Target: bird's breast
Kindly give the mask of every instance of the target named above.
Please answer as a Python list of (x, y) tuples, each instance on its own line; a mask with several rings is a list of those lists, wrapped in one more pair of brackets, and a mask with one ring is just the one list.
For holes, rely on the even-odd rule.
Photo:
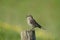
[(27, 19), (27, 21), (28, 25), (32, 26), (31, 22), (29, 21), (32, 21)]

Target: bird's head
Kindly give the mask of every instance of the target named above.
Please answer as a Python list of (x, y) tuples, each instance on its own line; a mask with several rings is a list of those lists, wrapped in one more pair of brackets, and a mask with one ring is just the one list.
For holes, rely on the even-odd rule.
[(27, 19), (31, 20), (32, 18), (33, 20), (33, 16), (31, 15), (27, 15)]

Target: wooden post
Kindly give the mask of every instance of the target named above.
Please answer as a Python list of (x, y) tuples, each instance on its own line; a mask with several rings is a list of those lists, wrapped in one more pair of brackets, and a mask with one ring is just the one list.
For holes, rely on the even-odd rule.
[(21, 32), (21, 40), (36, 40), (35, 34), (35, 30), (28, 30)]

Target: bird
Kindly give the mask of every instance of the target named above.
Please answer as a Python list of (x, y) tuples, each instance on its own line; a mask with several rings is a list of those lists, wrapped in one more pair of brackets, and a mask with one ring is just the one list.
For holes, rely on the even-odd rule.
[(32, 15), (27, 15), (27, 24), (30, 26), (32, 26), (32, 30), (33, 29), (37, 27), (41, 29), (42, 26), (37, 23), (35, 19), (34, 19)]

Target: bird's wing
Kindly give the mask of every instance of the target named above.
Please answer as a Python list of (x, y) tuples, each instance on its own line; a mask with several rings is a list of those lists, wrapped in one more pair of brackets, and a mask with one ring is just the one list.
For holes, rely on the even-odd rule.
[(33, 18), (30, 22), (32, 23), (30, 24), (32, 24), (36, 27), (42, 28), (41, 27)]

